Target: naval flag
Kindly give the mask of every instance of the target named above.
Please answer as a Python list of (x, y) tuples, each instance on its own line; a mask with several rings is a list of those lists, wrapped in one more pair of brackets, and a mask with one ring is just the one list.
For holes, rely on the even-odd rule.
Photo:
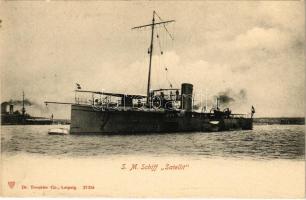
[(254, 106), (252, 106), (251, 111), (254, 115), (255, 112), (255, 110)]
[(79, 83), (78, 83), (76, 83), (77, 90), (78, 88), (80, 91), (81, 87)]

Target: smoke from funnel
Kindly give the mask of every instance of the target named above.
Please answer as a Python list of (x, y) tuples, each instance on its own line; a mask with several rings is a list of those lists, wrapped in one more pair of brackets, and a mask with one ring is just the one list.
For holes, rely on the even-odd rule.
[(216, 95), (215, 94), (215, 98), (218, 98), (220, 104), (226, 106), (235, 102), (239, 102), (240, 103), (246, 101), (247, 95), (246, 90), (244, 89), (240, 89), (239, 92), (236, 92), (229, 88), (224, 91), (220, 92)]
[(225, 104), (229, 104), (231, 102), (235, 101), (233, 98), (225, 94), (222, 94), (218, 96), (218, 98), (219, 102)]
[[(21, 100), (12, 100), (12, 99), (6, 103), (9, 103), (7, 104), (16, 105), (22, 105), (23, 103), (23, 101)], [(24, 100), (24, 105), (26, 106), (30, 106), (34, 104), (34, 103), (27, 99)]]

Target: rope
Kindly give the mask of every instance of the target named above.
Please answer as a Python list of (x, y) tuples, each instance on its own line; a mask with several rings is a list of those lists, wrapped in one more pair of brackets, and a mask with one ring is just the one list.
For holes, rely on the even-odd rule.
[[(169, 69), (167, 65), (166, 67), (163, 57), (164, 52), (163, 50), (168, 49), (169, 45), (168, 46), (168, 42), (166, 38), (167, 33), (171, 39), (172, 40), (174, 40), (174, 38), (170, 33), (164, 23), (163, 26), (165, 31), (159, 31), (159, 29), (156, 29), (156, 36), (158, 41), (159, 49), (160, 53), (158, 54), (159, 60), (159, 68), (162, 68), (162, 70), (165, 70), (165, 76), (167, 84), (169, 84), (170, 88), (174, 87), (173, 86), (171, 82), (169, 81), (168, 76), (168, 71)], [(160, 21), (164, 21), (163, 20), (155, 11), (156, 16), (158, 17)], [(160, 40), (161, 35), (162, 33), (162, 43), (161, 45), (161, 38)], [(173, 46), (173, 42), (171, 43), (172, 45), (170, 46)], [(164, 47), (162, 50), (162, 45), (163, 43), (163, 47)]]
[[(174, 40), (173, 36), (172, 36), (166, 27), (166, 26), (164, 23), (163, 26), (171, 39)], [(158, 12), (155, 12), (155, 13), (160, 20), (163, 21), (161, 17), (156, 13)]]

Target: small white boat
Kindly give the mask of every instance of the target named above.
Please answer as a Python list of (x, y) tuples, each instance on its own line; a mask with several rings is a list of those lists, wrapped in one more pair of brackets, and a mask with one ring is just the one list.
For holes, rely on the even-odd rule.
[(219, 123), (219, 121), (210, 121), (209, 123), (214, 125), (218, 125)]
[(69, 134), (69, 130), (66, 128), (53, 128), (49, 130), (48, 133), (50, 135), (68, 135)]

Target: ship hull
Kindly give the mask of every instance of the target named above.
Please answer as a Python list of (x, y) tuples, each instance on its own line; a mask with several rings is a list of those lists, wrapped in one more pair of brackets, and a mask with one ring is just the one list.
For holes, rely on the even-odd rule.
[(214, 118), (208, 114), (203, 113), (170, 111), (152, 111), (130, 110), (95, 110), (92, 106), (75, 104), (71, 106), (71, 117), (70, 134), (125, 134), (148, 133), (160, 133), (183, 132), (199, 131), (203, 132), (233, 130), (242, 130), (240, 129), (248, 130), (252, 129), (252, 118), (222, 118), (218, 119)]
[(25, 117), (21, 115), (15, 114), (1, 114), (1, 125), (49, 125), (53, 124), (53, 120), (44, 118), (33, 118)]

